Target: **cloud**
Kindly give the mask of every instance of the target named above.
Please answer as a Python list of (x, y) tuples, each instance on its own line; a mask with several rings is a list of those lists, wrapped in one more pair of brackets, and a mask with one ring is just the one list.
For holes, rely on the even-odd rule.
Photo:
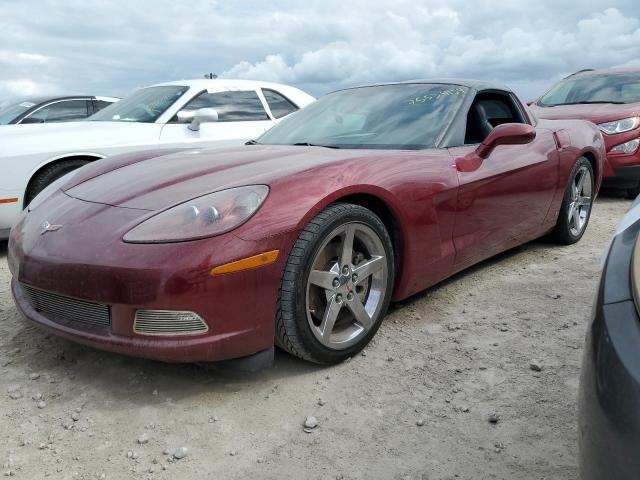
[(636, 0), (611, 0), (606, 9), (595, 2), (566, 0), (513, 1), (477, 0), (472, 5), (466, 0), (397, 0), (377, 1), (309, 0), (303, 3), (287, 0), (231, 2), (210, 0), (192, 0), (188, 4), (167, 0), (112, 1), (87, 3), (81, 0), (0, 1), (0, 27), (4, 36), (0, 52), (0, 101), (4, 97), (58, 92), (124, 95), (134, 88), (163, 81), (197, 77), (211, 71), (227, 77), (261, 79), (293, 84), (317, 95), (356, 84), (430, 77), (474, 77), (506, 83), (527, 99), (538, 94), (560, 77), (581, 68), (636, 64), (640, 54), (640, 14)]
[[(473, 15), (479, 24), (495, 24), (495, 29), (473, 29), (465, 10), (452, 7), (419, 10), (417, 15), (402, 16), (382, 10), (353, 21), (353, 28), (348, 37), (340, 42), (328, 42), (320, 47), (289, 58), (283, 53), (271, 54), (256, 62), (241, 61), (224, 72), (223, 76), (256, 79), (261, 78), (302, 85), (314, 90), (328, 84), (335, 88), (360, 83), (400, 79), (434, 77), (479, 77), (515, 85), (528, 97), (538, 94), (552, 82), (569, 73), (585, 68), (628, 64), (640, 55), (640, 31), (638, 18), (626, 16), (617, 8), (586, 14), (571, 21), (545, 23), (539, 20), (535, 26), (525, 21), (505, 22), (501, 15), (494, 15), (501, 4), (486, 2)], [(486, 10), (492, 5), (494, 23)]]

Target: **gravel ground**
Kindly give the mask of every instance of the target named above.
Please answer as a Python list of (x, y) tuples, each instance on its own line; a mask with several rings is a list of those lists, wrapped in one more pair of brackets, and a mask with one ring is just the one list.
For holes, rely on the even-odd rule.
[[(334, 368), (317, 368), (278, 352), (275, 367), (252, 376), (191, 365), (169, 365), (99, 352), (42, 333), (22, 321), (11, 301), (5, 243), (0, 245), (0, 438), (3, 473), (25, 479), (232, 478), (389, 479), (577, 479), (575, 410), (581, 352), (603, 250), (618, 220), (631, 204), (625, 199), (599, 198), (587, 232), (579, 244), (561, 248), (541, 240), (500, 255), (402, 303), (394, 305), (373, 342), (362, 354)], [(318, 425), (306, 434), (302, 427), (308, 415), (317, 418)]]

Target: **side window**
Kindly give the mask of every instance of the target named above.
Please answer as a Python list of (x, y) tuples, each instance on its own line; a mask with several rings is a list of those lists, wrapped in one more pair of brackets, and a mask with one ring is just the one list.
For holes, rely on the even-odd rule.
[(275, 118), (280, 118), (285, 116), (297, 110), (299, 108), (281, 94), (273, 90), (263, 89), (262, 91), (272, 113)]
[(465, 135), (465, 144), (476, 144), (482, 142), (496, 126), (506, 123), (527, 123), (522, 111), (516, 104), (511, 96), (507, 94), (489, 92), (491, 93), (481, 93), (477, 95), (472, 104), (468, 114)]
[(60, 101), (44, 107), (38, 110), (24, 119), (21, 123), (44, 123), (63, 122), (81, 120), (87, 118), (88, 114), (87, 103), (85, 100), (70, 100), (68, 101)]
[(186, 123), (190, 122), (194, 111), (201, 108), (214, 108), (218, 113), (218, 122), (225, 122), (250, 121), (259, 121), (270, 120), (260, 99), (255, 91), (226, 91), (212, 93), (204, 92), (193, 99), (172, 119), (171, 123)]
[(94, 109), (94, 113), (112, 104), (112, 102), (109, 102), (101, 100), (95, 100), (93, 101)]

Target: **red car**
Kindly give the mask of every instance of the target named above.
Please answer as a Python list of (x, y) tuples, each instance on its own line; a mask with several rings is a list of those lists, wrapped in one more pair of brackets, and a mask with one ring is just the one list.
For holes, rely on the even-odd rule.
[(603, 176), (604, 186), (626, 190), (629, 198), (635, 198), (640, 192), (640, 68), (626, 68), (622, 69), (584, 70), (567, 77), (555, 85), (531, 105), (533, 112), (541, 118), (554, 119), (583, 119), (596, 123), (603, 133), (607, 152)]
[(243, 357), (270, 361), (274, 344), (304, 359), (325, 364), (340, 362), (362, 349), (375, 334), (391, 300), (404, 299), (485, 258), (552, 232), (565, 245), (578, 241), (585, 230), (602, 174), (605, 147), (599, 130), (589, 122), (536, 120), (510, 90), (493, 84), (470, 81), (416, 81), (346, 89), (328, 95), (291, 116), (249, 145), (223, 150), (134, 153), (90, 164), (52, 185), (34, 199), (10, 234), (8, 259), (16, 304), (27, 319), (53, 333), (96, 348), (171, 362), (213, 361)]

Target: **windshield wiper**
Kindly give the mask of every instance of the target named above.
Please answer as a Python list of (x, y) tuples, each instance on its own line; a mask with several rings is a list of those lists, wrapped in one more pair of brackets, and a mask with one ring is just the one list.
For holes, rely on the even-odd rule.
[(245, 141), (245, 145), (259, 145), (260, 143), (253, 139), (251, 140), (250, 140), (246, 142)]
[(308, 146), (319, 147), (335, 149), (339, 149), (340, 147), (333, 145), (326, 145), (314, 144), (306, 142), (298, 142), (293, 144), (293, 146)]

